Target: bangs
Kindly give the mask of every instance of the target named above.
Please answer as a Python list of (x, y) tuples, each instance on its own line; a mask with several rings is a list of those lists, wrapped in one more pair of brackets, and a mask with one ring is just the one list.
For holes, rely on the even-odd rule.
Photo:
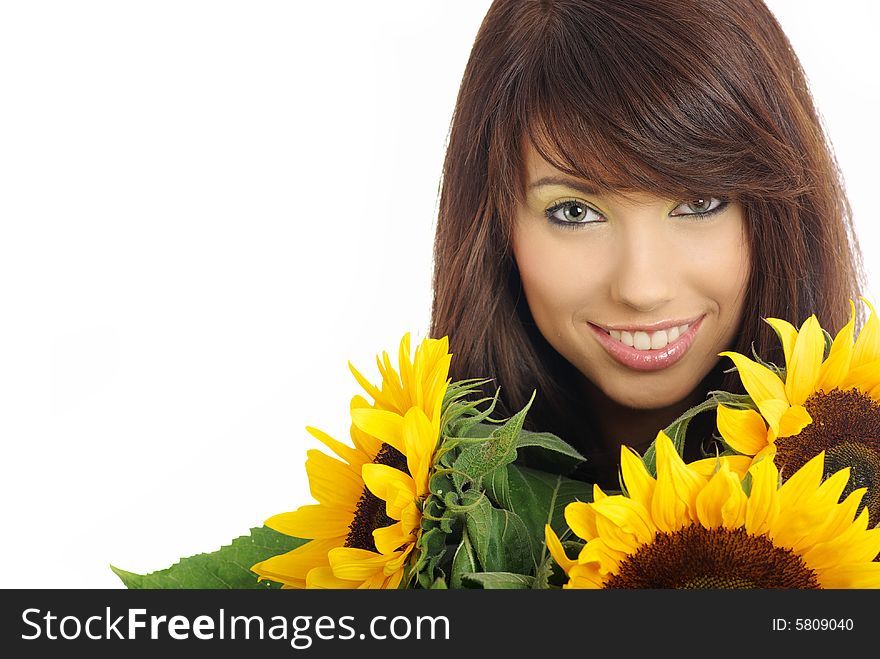
[(516, 135), (495, 135), (508, 144), (516, 143), (516, 154), (507, 149), (509, 161), (499, 167), (503, 171), (520, 173), (515, 195), (522, 194), (522, 150), (528, 139), (547, 162), (570, 176), (586, 180), (599, 191), (634, 190), (675, 198), (697, 193), (743, 199), (792, 200), (806, 188), (803, 165), (774, 121), (773, 109), (784, 106), (750, 74), (749, 54), (738, 45), (694, 40), (695, 16), (675, 16), (674, 2), (652, 12), (647, 2), (639, 14), (622, 21), (604, 15), (600, 2), (590, 17), (585, 10), (568, 17), (562, 11), (545, 15), (546, 25), (534, 28), (543, 32), (544, 38), (530, 42), (516, 79), (509, 80), (495, 114), (517, 118), (496, 123), (496, 130), (515, 131)]

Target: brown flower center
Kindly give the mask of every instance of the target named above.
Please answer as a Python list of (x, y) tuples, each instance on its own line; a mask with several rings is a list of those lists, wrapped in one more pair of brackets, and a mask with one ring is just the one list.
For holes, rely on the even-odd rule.
[(767, 537), (750, 535), (743, 529), (707, 529), (699, 525), (691, 525), (671, 533), (658, 533), (652, 542), (643, 546), (621, 563), (618, 573), (605, 582), (606, 589), (820, 589), (815, 572), (806, 566), (800, 556), (787, 549), (775, 546)]
[(835, 389), (830, 392), (815, 392), (806, 400), (805, 406), (814, 421), (797, 435), (776, 439), (777, 454), (775, 461), (783, 477), (791, 475), (822, 450), (826, 450), (825, 478), (845, 467), (850, 466), (850, 479), (842, 496), (846, 496), (856, 489), (867, 488), (860, 509), (867, 507), (869, 514), (869, 526), (873, 526), (880, 522), (880, 404), (865, 394), (855, 389)]
[[(345, 541), (344, 546), (377, 552), (373, 536), (374, 529), (391, 525), (396, 522), (386, 514), (386, 502), (375, 495), (365, 486), (356, 507), (354, 518), (349, 527), (349, 533)], [(409, 474), (405, 455), (388, 444), (383, 444), (372, 463), (390, 466), (403, 472)]]

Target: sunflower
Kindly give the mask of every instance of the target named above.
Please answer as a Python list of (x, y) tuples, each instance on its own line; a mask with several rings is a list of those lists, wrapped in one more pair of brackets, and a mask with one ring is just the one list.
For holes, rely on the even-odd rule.
[(846, 466), (852, 467), (852, 477), (844, 495), (859, 487), (868, 488), (862, 504), (869, 510), (870, 526), (880, 523), (880, 322), (872, 305), (862, 297), (871, 315), (854, 341), (855, 307), (852, 303), (851, 319), (836, 335), (826, 357), (824, 334), (815, 316), (808, 317), (799, 330), (784, 320), (773, 318), (766, 319), (780, 337), (786, 362), (783, 376), (764, 365), (735, 352), (720, 353), (733, 361), (745, 388), (757, 409), (734, 410), (719, 404), (717, 412), (718, 429), (726, 444), (738, 453), (756, 458), (772, 454), (783, 478), (795, 472), (816, 455), (824, 450), (826, 476)]
[(779, 486), (779, 473), (772, 458), (760, 459), (750, 467), (750, 490), (746, 489), (727, 461), (721, 460), (712, 476), (706, 476), (684, 463), (663, 431), (657, 436), (657, 479), (650, 476), (641, 459), (628, 448), (621, 447), (621, 471), (628, 495), (606, 495), (595, 485), (593, 503), (571, 502), (565, 509), (565, 521), (575, 534), (586, 541), (575, 560), (568, 557), (558, 536), (548, 524), (545, 528), (546, 542), (552, 556), (569, 578), (563, 588), (653, 588), (714, 589), (769, 588), (880, 588), (880, 563), (872, 561), (880, 551), (880, 529), (868, 529), (867, 511), (855, 515), (865, 488), (856, 489), (840, 501), (850, 473), (846, 467), (823, 481), (823, 454), (818, 454)]
[(358, 381), (375, 401), (371, 404), (359, 394), (351, 398), (351, 447), (310, 426), (307, 430), (337, 455), (339, 459), (314, 449), (307, 452), (306, 469), (313, 498), (319, 503), (270, 517), (265, 523), (271, 529), (310, 541), (287, 553), (266, 559), (250, 568), (261, 578), (278, 582), (287, 588), (399, 588), (421, 524), (421, 505), (428, 492), (428, 479), (440, 433), (440, 419), (450, 361), (447, 339), (424, 339), (411, 359), (408, 333), (400, 342), (398, 374), (385, 353), (379, 363), (383, 382), (376, 387), (350, 366)]
[(381, 359), (377, 356), (377, 365), (382, 379), (380, 387), (376, 387), (349, 362), (349, 367), (356, 380), (373, 399), (375, 409), (395, 412), (402, 416), (412, 407), (419, 407), (430, 415), (439, 412), (448, 383), (447, 378), (451, 356), (448, 351), (448, 337), (424, 340), (416, 352), (414, 359), (410, 360), (410, 337), (407, 333), (401, 340), (398, 358), (400, 373), (394, 369), (387, 351), (383, 353)]

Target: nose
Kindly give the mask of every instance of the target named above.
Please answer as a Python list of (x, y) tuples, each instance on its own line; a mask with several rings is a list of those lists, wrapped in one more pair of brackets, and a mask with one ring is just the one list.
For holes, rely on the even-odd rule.
[(687, 254), (672, 254), (662, 236), (662, 231), (656, 230), (657, 222), (630, 222), (618, 234), (616, 266), (612, 275), (611, 294), (613, 300), (640, 312), (648, 312), (660, 309), (673, 299), (675, 283), (676, 262), (689, 258)]

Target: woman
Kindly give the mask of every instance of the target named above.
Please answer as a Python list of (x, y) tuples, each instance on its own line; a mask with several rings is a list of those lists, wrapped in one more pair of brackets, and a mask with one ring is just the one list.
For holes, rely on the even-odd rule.
[[(842, 327), (863, 280), (847, 197), (796, 55), (773, 15), (759, 0), (495, 0), (482, 23), (465, 70), (453, 118), (444, 167), (435, 248), (432, 336), (450, 336), (454, 378), (493, 376), (505, 414), (517, 411), (538, 391), (526, 425), (556, 433), (580, 449), (587, 459), (576, 476), (612, 488), (618, 487), (617, 462), (621, 442), (643, 452), (660, 430), (714, 389), (741, 390), (736, 374), (726, 374), (718, 353), (729, 349), (750, 355), (753, 346), (764, 357), (781, 364), (778, 342), (763, 317), (781, 317), (797, 325), (814, 312), (824, 328)], [(685, 458), (701, 457), (714, 430), (712, 414), (693, 422), (685, 446)]]

